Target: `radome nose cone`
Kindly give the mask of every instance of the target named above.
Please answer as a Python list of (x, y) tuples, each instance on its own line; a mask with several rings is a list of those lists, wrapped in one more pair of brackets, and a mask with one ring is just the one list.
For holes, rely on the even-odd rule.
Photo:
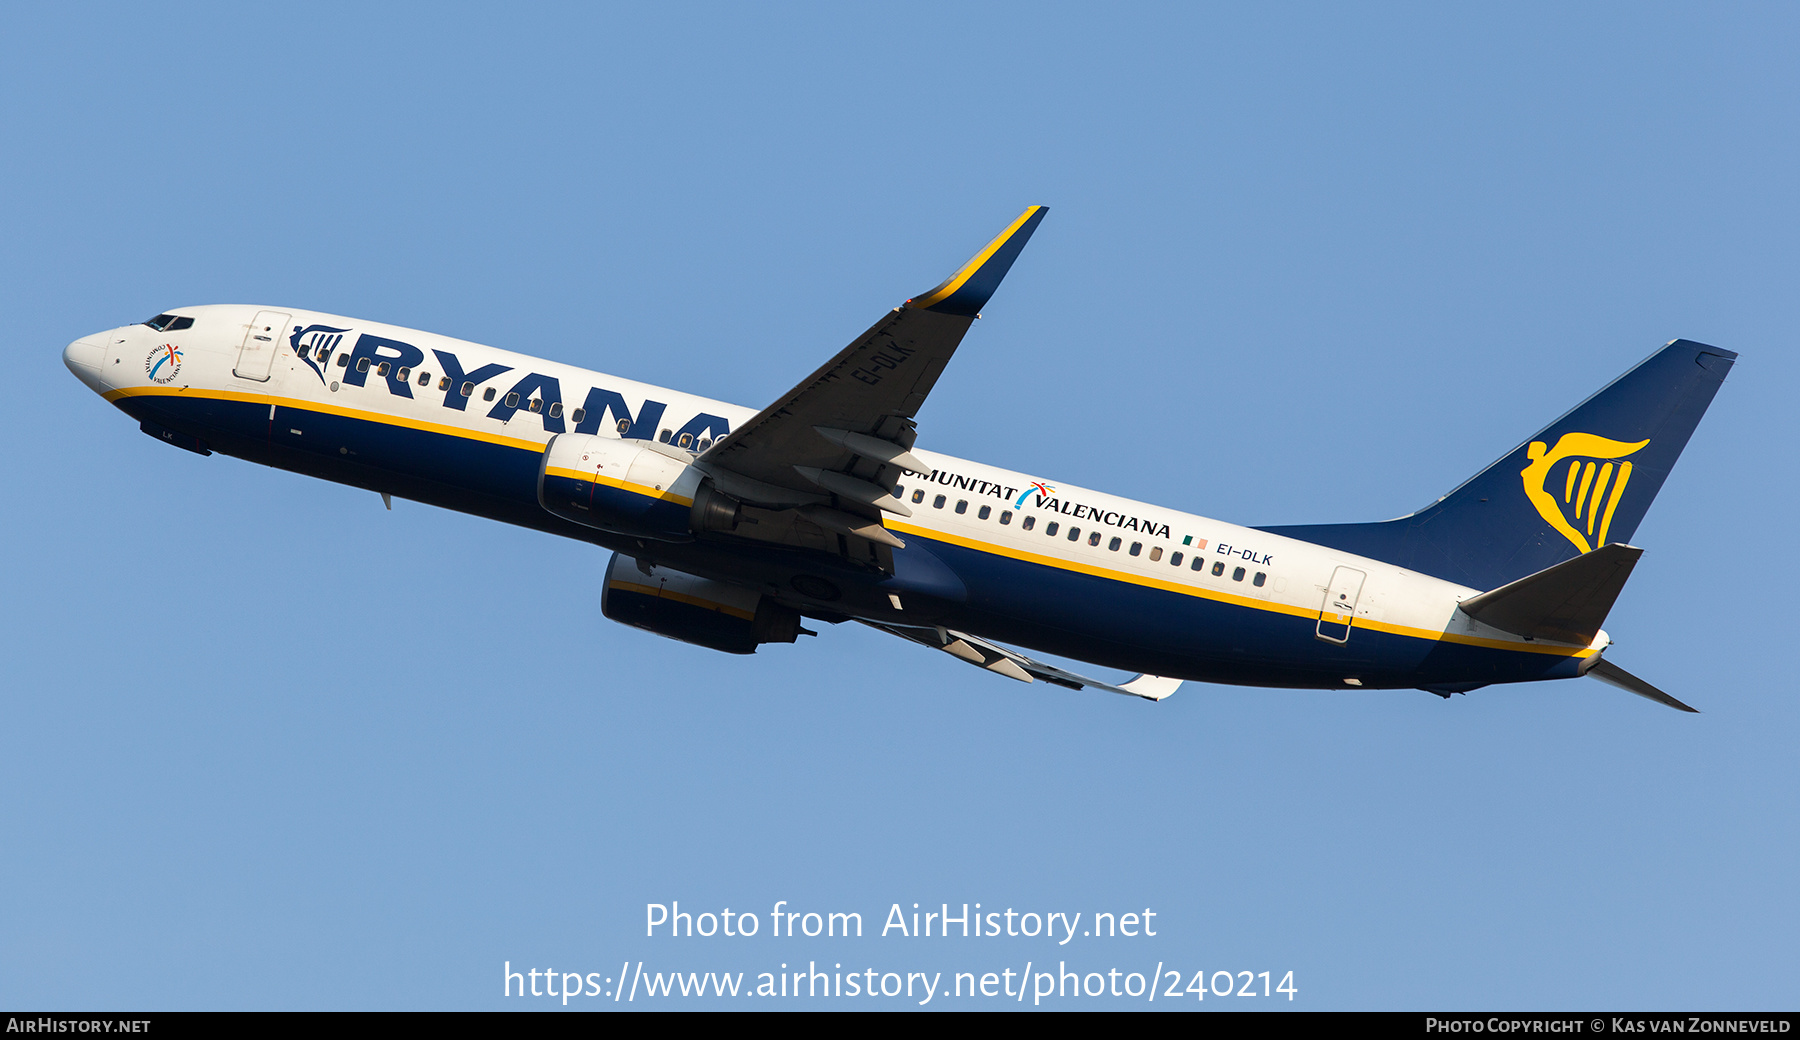
[(86, 385), (97, 392), (105, 392), (101, 382), (101, 370), (106, 348), (98, 335), (79, 339), (69, 344), (63, 352), (63, 360), (71, 372)]

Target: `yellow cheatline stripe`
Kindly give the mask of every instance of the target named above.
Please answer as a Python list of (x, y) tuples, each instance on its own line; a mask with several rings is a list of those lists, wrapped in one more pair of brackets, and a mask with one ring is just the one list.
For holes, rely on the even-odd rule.
[(615, 580), (609, 583), (611, 587), (654, 597), (673, 600), (731, 615), (746, 620), (754, 620), (754, 613), (698, 597), (670, 591), (659, 586), (649, 586), (621, 580)]
[(975, 273), (1036, 213), (1045, 207), (1035, 205), (1030, 207), (979, 253), (937, 287), (924, 295), (913, 299), (910, 303), (916, 308), (927, 308), (953, 295)]
[[(1175, 583), (1140, 575), (1013, 549), (888, 519), (885, 524), (890, 529), (1019, 560), (1249, 608), (1304, 618), (1316, 618), (1316, 611)], [(139, 387), (111, 391), (102, 396), (110, 402), (132, 396), (186, 396), (286, 406), (496, 444), (541, 453), (545, 446), (539, 442), (478, 432), (469, 429), (305, 400), (234, 391)], [(1408, 627), (1363, 619), (1356, 626), (1434, 641), (1439, 640), (1491, 648), (1586, 658), (1595, 652), (1591, 649), (1529, 645)], [(657, 492), (598, 476), (556, 467), (551, 471), (572, 479), (592, 479), (620, 489), (692, 506), (691, 500), (668, 492)], [(1621, 472), (1621, 483), (1614, 486), (1617, 495), (1627, 474)]]
[(686, 506), (691, 506), (693, 502), (691, 498), (679, 495), (667, 490), (657, 491), (642, 485), (633, 484), (600, 474), (560, 467), (546, 467), (548, 474), (580, 481), (588, 481), (621, 490)]
[(461, 427), (415, 419), (391, 414), (344, 407), (317, 401), (225, 390), (186, 390), (171, 388), (144, 388), (140, 387), (110, 391), (102, 396), (111, 403), (123, 398), (147, 396), (192, 397), (291, 407), (299, 410), (319, 412), (433, 433), (437, 433), (522, 449), (542, 454), (546, 442), (486, 433)]
[[(1009, 558), (1238, 606), (1311, 620), (1318, 618), (1320, 611), (1217, 591), (1012, 548), (900, 522), (888, 517), (884, 525), (892, 530)], [(1498, 649), (1581, 658), (1591, 656), (1595, 651), (1590, 648), (1543, 646), (1423, 629), (1367, 619), (1356, 619), (1354, 626), (1408, 637)]]
[[(282, 406), (307, 411), (321, 412), (356, 419), (516, 448), (542, 455), (546, 443), (482, 432), (460, 427), (300, 399), (225, 390), (186, 390), (156, 387), (115, 390), (103, 395), (108, 401), (137, 396), (184, 396)], [(686, 506), (692, 506), (692, 499), (669, 491), (658, 492), (645, 487), (594, 474), (557, 467), (551, 471), (570, 479), (589, 480), (619, 489)]]

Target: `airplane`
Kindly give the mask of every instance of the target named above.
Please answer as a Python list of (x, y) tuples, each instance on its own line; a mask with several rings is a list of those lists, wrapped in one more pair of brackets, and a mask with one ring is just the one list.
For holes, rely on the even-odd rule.
[[(292, 308), (249, 305), (187, 306), (69, 343), (63, 361), (74, 375), (159, 440), (204, 456), (215, 452), (380, 493), (446, 508), (595, 544), (613, 552), (601, 583), (602, 615), (661, 636), (739, 655), (818, 634), (803, 624), (859, 622), (1012, 679), (1163, 700), (1185, 680), (1307, 689), (1420, 689), (1447, 698), (1491, 685), (1589, 676), (1685, 712), (1696, 710), (1606, 659), (1605, 619), (1643, 551), (1628, 542), (1738, 355), (1697, 342), (1676, 339), (1427, 507), (1386, 522), (1247, 527), (918, 448), (916, 414), (1047, 211), (1034, 205), (940, 285), (899, 305), (769, 406), (755, 410), (441, 335)], [(1138, 674), (1123, 682), (1100, 681), (1029, 656), (1026, 649)]]

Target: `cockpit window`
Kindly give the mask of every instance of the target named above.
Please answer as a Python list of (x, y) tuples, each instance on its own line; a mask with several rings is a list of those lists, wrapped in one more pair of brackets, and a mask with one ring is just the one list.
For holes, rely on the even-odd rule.
[(165, 331), (178, 331), (192, 327), (194, 319), (190, 317), (179, 316), (168, 314), (160, 314), (142, 323), (160, 332)]

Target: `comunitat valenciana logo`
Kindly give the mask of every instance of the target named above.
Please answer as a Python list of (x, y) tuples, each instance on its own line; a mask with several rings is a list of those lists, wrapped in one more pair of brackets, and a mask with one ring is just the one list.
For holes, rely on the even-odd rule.
[(1573, 432), (1562, 435), (1553, 448), (1538, 440), (1530, 443), (1526, 452), (1532, 461), (1521, 473), (1525, 493), (1542, 517), (1584, 554), (1606, 543), (1611, 521), (1632, 474), (1632, 463), (1623, 459), (1648, 445), (1649, 441), (1623, 442), (1586, 433)]
[(169, 384), (177, 378), (181, 367), (182, 355), (181, 349), (171, 344), (166, 343), (153, 349), (146, 358), (145, 367), (147, 376), (152, 382), (163, 385)]
[(1053, 496), (1057, 493), (1054, 486), (1035, 481), (1021, 493), (1014, 507), (1022, 509), (1027, 498), (1035, 493), (1047, 496)]

